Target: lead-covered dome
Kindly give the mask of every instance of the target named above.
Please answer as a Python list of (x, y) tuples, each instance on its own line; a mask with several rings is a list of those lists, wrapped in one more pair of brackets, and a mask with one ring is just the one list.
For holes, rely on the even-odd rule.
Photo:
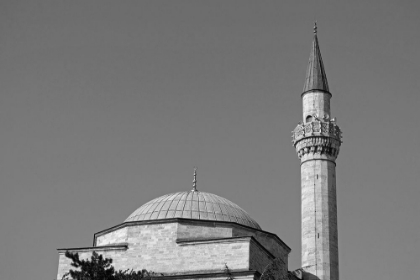
[(159, 197), (145, 204), (133, 212), (124, 222), (139, 221), (156, 220), (172, 218), (180, 218), (217, 221), (225, 221), (232, 222), (258, 229), (261, 229), (259, 225), (241, 208), (236, 204), (222, 197), (209, 193), (198, 191), (186, 191), (169, 194)]

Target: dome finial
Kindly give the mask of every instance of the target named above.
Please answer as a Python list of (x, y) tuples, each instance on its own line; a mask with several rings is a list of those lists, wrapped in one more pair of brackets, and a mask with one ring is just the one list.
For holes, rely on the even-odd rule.
[(317, 23), (315, 20), (314, 25), (314, 33), (316, 36), (317, 32)]
[(192, 191), (197, 191), (196, 185), (197, 183), (197, 169), (198, 168), (194, 167), (194, 174), (193, 183), (193, 187)]

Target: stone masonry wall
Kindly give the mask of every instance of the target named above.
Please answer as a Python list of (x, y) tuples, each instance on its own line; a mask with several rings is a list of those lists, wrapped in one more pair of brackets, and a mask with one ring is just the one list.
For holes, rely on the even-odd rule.
[(250, 261), (249, 257), (250, 253), (250, 239), (244, 239), (236, 240), (228, 239), (223, 241), (207, 242), (191, 242), (181, 245), (183, 248), (178, 255), (179, 257), (179, 263), (184, 269), (184, 271), (206, 271), (210, 270), (217, 271), (223, 271), (226, 263), (230, 270), (248, 270)]
[(185, 224), (181, 223), (178, 225), (177, 238), (182, 239), (205, 238), (215, 238), (232, 237), (232, 226), (215, 226), (205, 225)]
[(118, 229), (116, 230), (101, 236), (97, 237), (95, 246), (101, 246), (113, 244), (126, 243), (127, 241), (127, 231), (128, 227), (123, 227), (125, 228)]
[(273, 259), (275, 258), (271, 256), (264, 250), (253, 241), (250, 244), (250, 269), (256, 270), (262, 273), (267, 265), (271, 263)]
[[(113, 232), (102, 235), (97, 238), (97, 244), (110, 244), (114, 242), (126, 241), (128, 245), (128, 250), (111, 250), (105, 251), (97, 250), (100, 254), (113, 259), (113, 264), (116, 269), (132, 269), (136, 270), (145, 269), (166, 274), (175, 274), (196, 271), (222, 271), (226, 262), (231, 270), (249, 270), (250, 239), (227, 240), (220, 242), (206, 242), (177, 244), (179, 223), (163, 223), (161, 224), (150, 224), (131, 226), (126, 227), (126, 236), (124, 237), (124, 230), (120, 229)], [(57, 279), (61, 279), (62, 275), (70, 269), (70, 260), (65, 257), (64, 253), (60, 253), (59, 266)], [(86, 258), (90, 257), (91, 252), (80, 251), (81, 258)], [(213, 233), (219, 230), (222, 235), (226, 235), (226, 229), (216, 229)]]
[(278, 243), (274, 238), (262, 232), (250, 230), (251, 229), (239, 228), (235, 227), (234, 229), (233, 227), (233, 236), (252, 236), (263, 246), (272, 254), (277, 258), (281, 259), (287, 266), (288, 264), (288, 257), (289, 251)]

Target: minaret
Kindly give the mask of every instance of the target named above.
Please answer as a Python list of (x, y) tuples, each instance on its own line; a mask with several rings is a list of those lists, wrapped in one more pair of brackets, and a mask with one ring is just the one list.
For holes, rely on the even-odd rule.
[(302, 240), (302, 267), (304, 271), (315, 276), (307, 279), (334, 280), (339, 280), (338, 251), (337, 225), (336, 182), (336, 160), (341, 144), (341, 132), (330, 112), (330, 100), (332, 96), (330, 92), (317, 38), (317, 28), (315, 22), (314, 35), (306, 78), (302, 95), (303, 120), (298, 125), (292, 133), (293, 143), (301, 163), (301, 208), (302, 226), (301, 230)]

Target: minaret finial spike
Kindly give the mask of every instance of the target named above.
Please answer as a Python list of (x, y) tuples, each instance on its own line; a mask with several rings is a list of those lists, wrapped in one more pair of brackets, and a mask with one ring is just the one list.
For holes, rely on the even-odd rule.
[(192, 191), (197, 191), (197, 187), (196, 189), (197, 183), (197, 169), (198, 168), (194, 167), (194, 174), (193, 183), (193, 187)]
[(317, 35), (317, 22), (315, 19), (314, 26), (314, 34)]

